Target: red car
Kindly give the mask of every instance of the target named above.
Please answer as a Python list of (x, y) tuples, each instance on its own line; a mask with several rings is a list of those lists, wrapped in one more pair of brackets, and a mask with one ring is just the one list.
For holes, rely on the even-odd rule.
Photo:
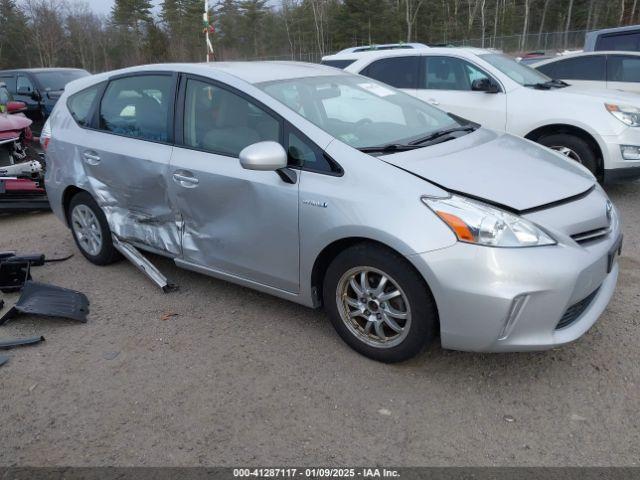
[(25, 107), (24, 103), (13, 101), (4, 84), (0, 84), (0, 212), (7, 212), (48, 209), (49, 207), (43, 184), (43, 170), (42, 163), (30, 146), (33, 136), (30, 128), (32, 121), (20, 113)]

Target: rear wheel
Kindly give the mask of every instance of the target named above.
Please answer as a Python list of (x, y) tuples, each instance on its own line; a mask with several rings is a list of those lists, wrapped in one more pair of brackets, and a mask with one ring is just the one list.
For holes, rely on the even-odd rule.
[(418, 354), (435, 336), (438, 319), (434, 300), (428, 288), (421, 277), (403, 257), (390, 250), (375, 244), (360, 244), (349, 248), (339, 254), (329, 266), (324, 279), (323, 294), (324, 305), (336, 330), (343, 340), (361, 354), (376, 360), (390, 363), (406, 360)]
[(67, 217), (76, 243), (82, 254), (91, 262), (97, 265), (106, 265), (112, 263), (121, 257), (113, 245), (110, 228), (103, 212), (93, 198), (87, 192), (80, 192), (73, 197), (68, 205)]
[(598, 176), (599, 172), (597, 155), (590, 144), (582, 138), (570, 134), (561, 133), (542, 136), (537, 142), (562, 154), (571, 159), (580, 163), (590, 170), (594, 175)]

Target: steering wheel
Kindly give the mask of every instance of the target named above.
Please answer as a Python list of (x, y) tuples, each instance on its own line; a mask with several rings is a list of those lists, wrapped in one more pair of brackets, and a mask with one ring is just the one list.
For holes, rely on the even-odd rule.
[(365, 125), (373, 123), (373, 122), (371, 119), (367, 118), (363, 118), (356, 122), (355, 125), (358, 128), (365, 126)]

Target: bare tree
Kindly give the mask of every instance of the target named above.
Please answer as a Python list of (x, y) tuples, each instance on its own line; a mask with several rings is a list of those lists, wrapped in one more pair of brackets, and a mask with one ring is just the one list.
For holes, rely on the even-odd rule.
[(413, 31), (419, 10), (424, 2), (424, 0), (404, 0), (406, 8), (405, 11), (405, 19), (407, 31), (407, 42), (411, 42), (413, 38)]
[(568, 34), (571, 23), (572, 17), (572, 12), (573, 8), (574, 0), (569, 0), (566, 19), (565, 30), (564, 47), (567, 48), (568, 44)]
[(528, 31), (529, 18), (530, 10), (530, 0), (524, 0), (524, 14), (523, 27), (521, 39), (520, 44), (520, 50), (524, 50), (525, 46), (526, 38)]

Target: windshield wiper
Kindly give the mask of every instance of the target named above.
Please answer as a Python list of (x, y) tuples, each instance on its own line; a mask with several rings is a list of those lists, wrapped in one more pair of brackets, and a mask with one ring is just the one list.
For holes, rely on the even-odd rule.
[(570, 85), (561, 80), (554, 79), (546, 82), (541, 82), (533, 84), (525, 84), (524, 87), (531, 87), (537, 89), (548, 90), (554, 88), (564, 88)]
[(366, 153), (385, 153), (406, 151), (415, 149), (420, 147), (415, 145), (395, 144), (389, 144), (385, 145), (368, 147), (362, 147), (357, 149), (360, 151)]
[(465, 125), (447, 129), (439, 130), (430, 134), (430, 135), (420, 138), (409, 143), (409, 145), (414, 146), (429, 142), (456, 132), (471, 132), (476, 130), (479, 127), (475, 125)]

